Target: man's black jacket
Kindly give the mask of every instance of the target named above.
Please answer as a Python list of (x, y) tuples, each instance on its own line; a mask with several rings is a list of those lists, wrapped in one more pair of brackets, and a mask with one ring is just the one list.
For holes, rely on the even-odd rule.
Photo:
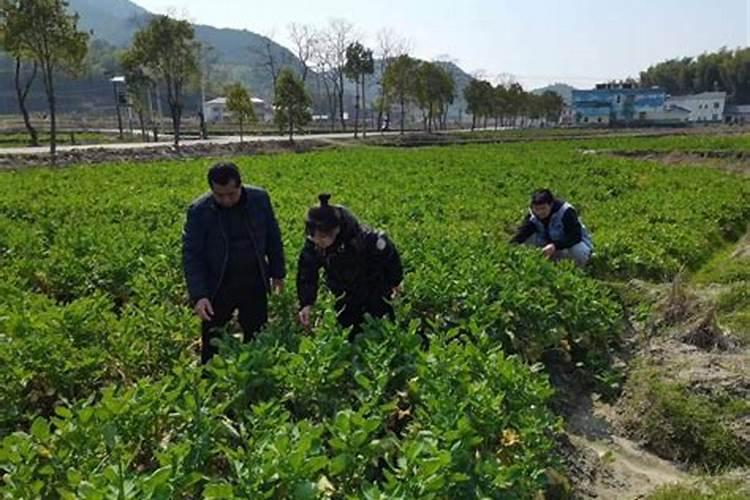
[(372, 298), (384, 297), (388, 298), (392, 289), (399, 285), (403, 279), (403, 270), (398, 251), (385, 234), (360, 224), (350, 212), (341, 206), (336, 208), (341, 211), (341, 230), (334, 244), (325, 251), (318, 250), (312, 241), (307, 240), (300, 254), (298, 264), (297, 285), (298, 297), (301, 307), (314, 304), (317, 298), (318, 286), (318, 274), (321, 267), (325, 269), (327, 286), (334, 295), (352, 304), (363, 304)]
[[(229, 258), (229, 242), (220, 207), (215, 201), (210, 192), (191, 203), (189, 208), (183, 234), (183, 267), (190, 299), (194, 303), (203, 298), (214, 299), (223, 280)], [(258, 267), (267, 286), (269, 278), (282, 279), (286, 274), (283, 246), (279, 227), (267, 192), (259, 188), (248, 186), (243, 186), (248, 228), (253, 240)]]

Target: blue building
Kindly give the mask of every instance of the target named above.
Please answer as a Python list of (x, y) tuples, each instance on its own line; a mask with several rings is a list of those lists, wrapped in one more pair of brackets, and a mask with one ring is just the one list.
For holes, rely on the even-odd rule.
[(636, 88), (630, 84), (603, 84), (592, 90), (574, 90), (572, 96), (572, 102), (574, 110), (574, 125), (607, 126), (611, 124), (679, 123), (684, 121), (687, 111), (681, 108), (667, 105), (667, 93), (661, 88)]

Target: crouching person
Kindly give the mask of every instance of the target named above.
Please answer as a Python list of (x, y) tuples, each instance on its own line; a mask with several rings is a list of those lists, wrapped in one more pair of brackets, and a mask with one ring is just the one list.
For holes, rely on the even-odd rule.
[(544, 255), (549, 259), (556, 261), (566, 259), (573, 260), (578, 266), (583, 267), (589, 262), (594, 249), (591, 236), (587, 228), (581, 221), (574, 207), (562, 200), (556, 199), (550, 191), (546, 189), (535, 192), (532, 196), (529, 213), (510, 243), (517, 244), (527, 244), (541, 248)]
[(377, 318), (387, 317), (394, 319), (394, 311), (390, 302), (400, 291), (403, 278), (403, 270), (398, 251), (386, 235), (361, 224), (349, 210), (341, 206), (329, 204), (330, 195), (324, 193), (319, 197), (320, 205), (309, 209), (306, 224), (306, 241), (299, 257), (297, 276), (297, 288), (300, 308), (299, 319), (303, 327), (310, 327), (312, 308), (316, 301), (318, 292), (319, 270), (324, 268), (327, 286), (336, 297), (336, 306), (338, 321), (345, 328), (351, 327), (350, 342), (360, 331), (366, 313)]

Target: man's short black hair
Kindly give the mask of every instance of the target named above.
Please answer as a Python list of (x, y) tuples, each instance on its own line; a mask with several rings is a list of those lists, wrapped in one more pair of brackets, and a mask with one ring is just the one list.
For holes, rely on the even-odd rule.
[(553, 204), (555, 199), (553, 193), (548, 189), (542, 189), (533, 193), (531, 199), (531, 205)]
[(241, 177), (238, 167), (233, 163), (225, 162), (223, 163), (218, 163), (209, 169), (207, 177), (209, 186), (219, 185), (224, 186), (228, 185), (230, 181), (234, 181), (236, 187), (242, 184)]

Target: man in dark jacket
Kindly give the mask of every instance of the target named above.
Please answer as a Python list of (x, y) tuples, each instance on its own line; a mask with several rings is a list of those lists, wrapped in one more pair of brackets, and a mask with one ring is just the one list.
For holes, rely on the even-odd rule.
[(366, 314), (376, 317), (394, 317), (394, 311), (389, 301), (400, 293), (403, 276), (403, 271), (398, 251), (386, 235), (359, 223), (352, 213), (344, 207), (329, 204), (330, 195), (324, 193), (320, 197), (320, 205), (309, 209), (306, 226), (307, 239), (299, 257), (297, 287), (300, 306), (299, 319), (306, 328), (310, 326), (311, 309), (317, 299), (319, 272), (321, 267), (325, 269), (327, 286), (337, 298), (336, 306), (339, 323), (345, 327), (353, 327), (350, 336), (350, 342), (361, 330), (361, 325)]
[(188, 210), (183, 236), (183, 265), (190, 299), (198, 316), (202, 321), (202, 350), (201, 359), (204, 364), (217, 352), (211, 341), (229, 321), (236, 309), (246, 342), (251, 340), (267, 321), (268, 291), (281, 292), (284, 284), (285, 266), (283, 246), (280, 231), (268, 194), (262, 189), (243, 185), (237, 165), (222, 162), (209, 169), (208, 180), (211, 191), (192, 203)]
[(529, 213), (511, 241), (515, 244), (528, 244), (542, 248), (543, 255), (552, 260), (571, 259), (578, 265), (582, 267), (587, 264), (593, 251), (593, 243), (589, 231), (581, 221), (574, 207), (564, 201), (555, 198), (549, 190), (545, 189), (535, 192), (532, 196)]

